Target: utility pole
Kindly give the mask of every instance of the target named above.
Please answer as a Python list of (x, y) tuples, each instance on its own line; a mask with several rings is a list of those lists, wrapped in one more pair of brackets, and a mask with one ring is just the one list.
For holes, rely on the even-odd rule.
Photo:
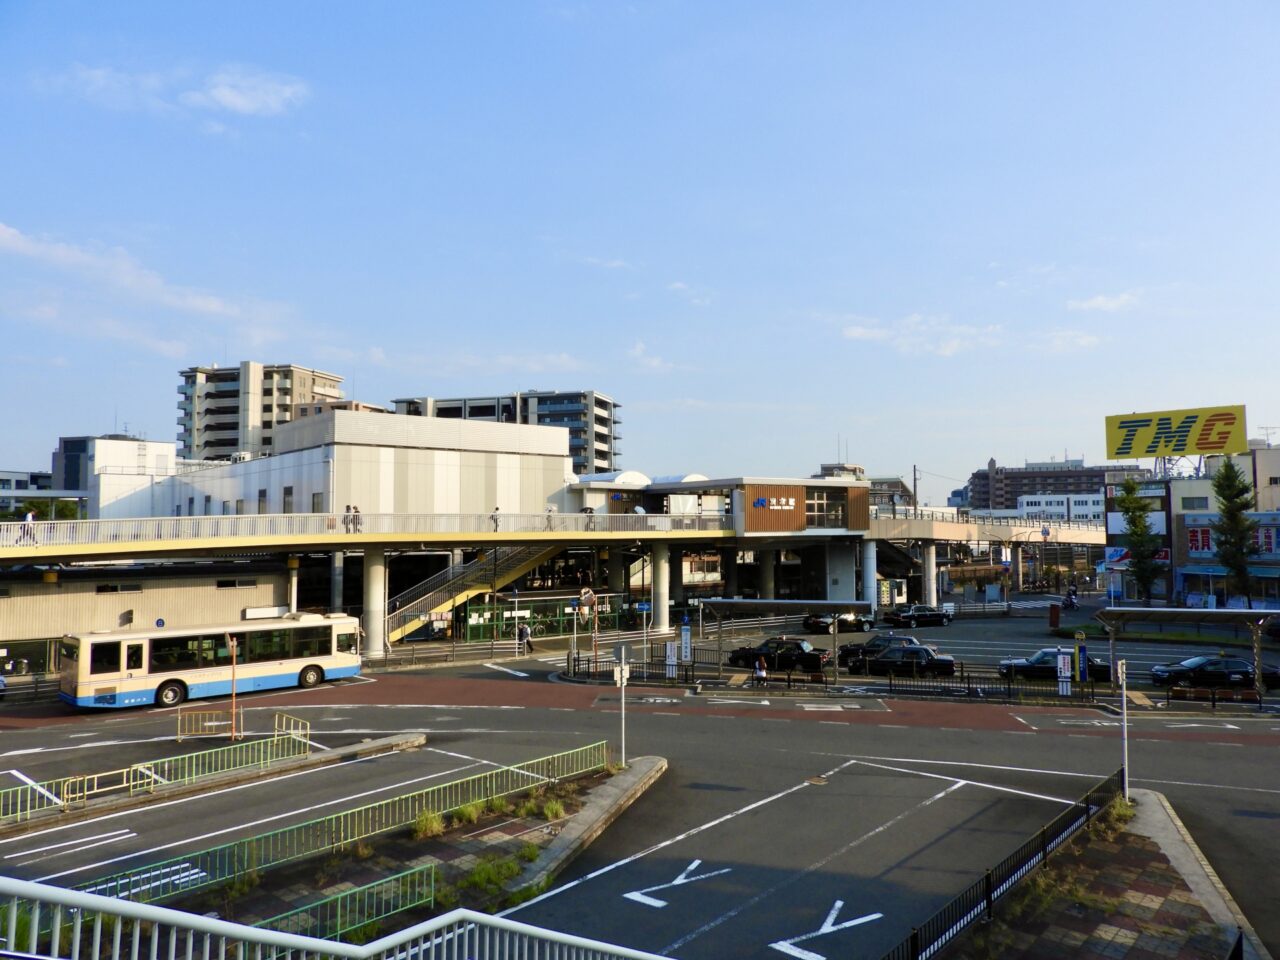
[(917, 519), (919, 518), (918, 480), (919, 473), (917, 465), (913, 465), (913, 494), (914, 514)]

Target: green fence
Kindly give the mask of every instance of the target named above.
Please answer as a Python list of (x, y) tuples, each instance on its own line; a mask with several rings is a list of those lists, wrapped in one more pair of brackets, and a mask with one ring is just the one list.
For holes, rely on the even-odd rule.
[[(553, 599), (520, 599), (518, 603), (510, 601), (493, 605), (471, 602), (467, 609), (467, 619), (463, 635), (466, 642), (490, 641), (494, 635), (494, 619), (496, 616), (498, 637), (505, 639), (514, 637), (517, 623), (528, 623), (535, 641), (542, 636), (565, 636), (573, 634), (575, 610), (571, 605), (571, 598), (562, 597)], [(600, 631), (615, 631), (623, 628), (623, 601), (619, 595), (597, 595), (599, 624)], [(579, 620), (576, 628), (579, 636), (592, 634), (592, 622)]]
[(168, 784), (189, 783), (220, 774), (253, 767), (264, 768), (283, 760), (307, 756), (311, 747), (308, 740), (289, 733), (261, 739), (243, 741), (232, 745), (178, 756), (142, 762), (123, 769), (57, 779), (0, 790), (0, 824), (25, 820), (36, 813), (55, 808), (64, 810), (93, 797), (126, 791), (131, 795), (150, 792)]
[(253, 926), (322, 939), (335, 939), (347, 932), (411, 908), (434, 903), (436, 869), (434, 864), (427, 864), (338, 894), (258, 923)]
[(547, 783), (603, 769), (609, 760), (606, 740), (585, 747), (497, 769), (325, 817), (82, 884), (76, 890), (142, 902), (154, 902), (188, 891), (220, 884), (294, 860), (340, 848), (373, 835), (410, 826), (423, 812), (444, 813), (462, 806), (524, 791)]

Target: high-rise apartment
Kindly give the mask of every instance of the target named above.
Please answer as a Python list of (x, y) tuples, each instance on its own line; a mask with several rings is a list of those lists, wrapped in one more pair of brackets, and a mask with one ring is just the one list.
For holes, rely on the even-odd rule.
[(181, 371), (178, 441), (183, 459), (228, 459), (240, 452), (255, 456), (271, 452), (273, 427), (293, 420), (297, 407), (343, 399), (341, 376), (291, 364), (266, 365), (246, 360), (235, 367), (194, 367)]
[(564, 427), (568, 430), (574, 472), (579, 475), (610, 472), (617, 469), (619, 435), (615, 428), (622, 422), (615, 413), (621, 405), (608, 396), (596, 391), (559, 392), (530, 390), (506, 395), (443, 399), (427, 397), (394, 400), (397, 414)]
[(1001, 467), (991, 458), (986, 469), (975, 471), (968, 481), (968, 506), (975, 510), (1013, 510), (1018, 508), (1019, 497), (1036, 494), (1081, 495), (1098, 493), (1108, 483), (1121, 483), (1129, 475), (1141, 480), (1152, 477), (1151, 470), (1133, 464), (1086, 466), (1082, 459), (1041, 462), (1028, 462), (1022, 467)]

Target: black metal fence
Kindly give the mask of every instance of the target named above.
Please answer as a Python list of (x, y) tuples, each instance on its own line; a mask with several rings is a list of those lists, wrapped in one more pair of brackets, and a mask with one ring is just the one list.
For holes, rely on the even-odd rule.
[(923, 960), (933, 956), (979, 918), (990, 919), (996, 902), (1034, 869), (1045, 862), (1049, 855), (1122, 794), (1125, 774), (1123, 767), (1096, 786), (1007, 857), (987, 871), (982, 877), (918, 927), (913, 927), (910, 935), (884, 956), (883, 960)]
[(975, 672), (961, 669), (955, 677), (912, 677), (904, 676), (846, 675), (842, 678), (845, 684), (886, 684), (890, 694), (950, 696), (960, 698), (984, 699), (1077, 701), (1090, 702), (1096, 699), (1096, 686), (1094, 681), (1074, 681), (1069, 684), (1068, 693), (1061, 692), (1058, 682), (999, 676), (995, 671)]

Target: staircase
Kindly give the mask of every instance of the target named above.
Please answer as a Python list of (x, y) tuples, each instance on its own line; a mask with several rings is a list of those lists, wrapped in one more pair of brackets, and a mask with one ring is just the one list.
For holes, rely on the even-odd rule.
[(399, 641), (430, 621), (432, 614), (448, 610), (479, 594), (492, 591), (517, 579), (561, 552), (563, 546), (527, 545), (528, 546), (491, 548), (467, 564), (453, 565), (390, 599), (387, 608), (395, 610), (386, 617), (386, 637), (388, 642)]

